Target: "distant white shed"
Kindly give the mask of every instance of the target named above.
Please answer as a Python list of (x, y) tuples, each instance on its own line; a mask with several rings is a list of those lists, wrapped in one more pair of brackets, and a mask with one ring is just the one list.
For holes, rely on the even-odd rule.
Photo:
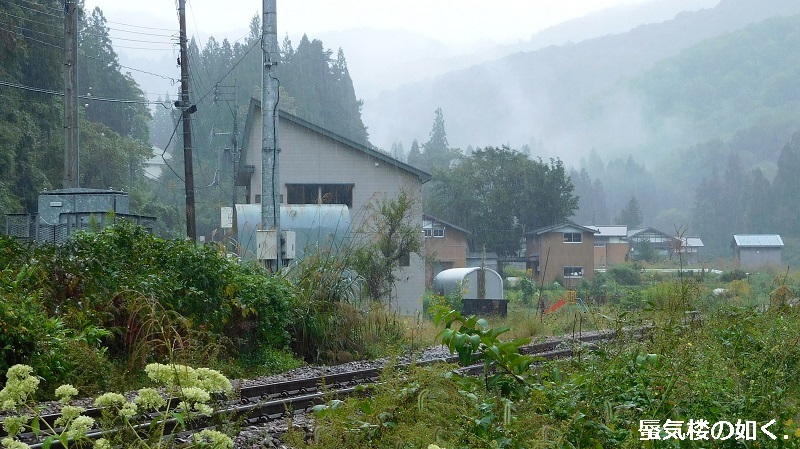
[(780, 235), (770, 234), (741, 234), (739, 235), (734, 235), (731, 245), (734, 253), (734, 258), (739, 261), (742, 268), (751, 268), (770, 265), (781, 265), (781, 250), (784, 245)]
[(452, 293), (461, 290), (461, 299), (503, 299), (503, 280), (499, 273), (491, 269), (478, 267), (469, 267), (467, 268), (455, 268), (442, 271), (434, 278), (434, 288), (437, 293), (446, 296)]

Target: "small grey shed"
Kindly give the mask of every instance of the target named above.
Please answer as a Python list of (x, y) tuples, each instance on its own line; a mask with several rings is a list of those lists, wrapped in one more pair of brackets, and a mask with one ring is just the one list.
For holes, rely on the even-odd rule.
[(463, 304), (463, 313), (467, 315), (480, 313), (506, 315), (507, 311), (507, 301), (503, 299), (503, 281), (499, 273), (491, 269), (479, 267), (470, 267), (466, 268), (455, 268), (442, 271), (434, 278), (434, 289), (436, 293), (446, 296), (460, 291)]
[(503, 299), (503, 284), (502, 277), (495, 271), (487, 268), (475, 267), (470, 267), (466, 268), (456, 268), (444, 270), (437, 275), (434, 280), (434, 288), (437, 293), (445, 296), (460, 290), (462, 299)]

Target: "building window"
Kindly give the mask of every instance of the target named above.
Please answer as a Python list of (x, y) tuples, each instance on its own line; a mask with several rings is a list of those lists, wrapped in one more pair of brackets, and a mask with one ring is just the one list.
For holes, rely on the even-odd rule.
[(424, 234), (424, 237), (428, 238), (431, 237), (439, 238), (443, 238), (445, 234), (445, 232), (444, 228), (427, 228), (423, 230)]
[(336, 204), (345, 205), (349, 208), (353, 208), (353, 190), (354, 184), (286, 184), (287, 194), (287, 204)]
[(572, 278), (583, 278), (583, 267), (575, 266), (564, 266), (563, 269), (563, 276), (565, 279)]
[(582, 241), (582, 233), (578, 233), (567, 232), (563, 233), (563, 239), (564, 243), (581, 243)]
[(595, 242), (594, 246), (597, 247), (605, 247), (606, 245), (606, 243), (604, 242)]

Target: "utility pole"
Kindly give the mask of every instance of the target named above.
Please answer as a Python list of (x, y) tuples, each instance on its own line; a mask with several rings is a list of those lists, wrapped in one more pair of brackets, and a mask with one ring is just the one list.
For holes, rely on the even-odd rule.
[(64, 134), (65, 141), (64, 156), (63, 188), (79, 188), (79, 139), (77, 71), (78, 23), (78, 0), (64, 0), (65, 16), (65, 71), (64, 79), (65, 83)]
[(195, 199), (192, 154), (192, 139), (190, 122), (192, 113), (196, 111), (196, 106), (190, 106), (189, 97), (188, 43), (186, 29), (186, 13), (185, 8), (186, 0), (179, 0), (180, 46), (181, 90), (180, 107), (182, 111), (185, 178), (185, 189), (187, 238), (196, 241), (195, 212)]
[(280, 210), (279, 168), (278, 145), (278, 116), (277, 112), (278, 94), (278, 81), (274, 74), (279, 59), (277, 33), (276, 6), (276, 0), (263, 0), (262, 41), (262, 60), (263, 64), (262, 77), (262, 187), (261, 200), (262, 214), (261, 221), (263, 230), (270, 230), (274, 231), (277, 255), (274, 270), (279, 271), (282, 265), (281, 249)]
[[(233, 167), (232, 179), (233, 179), (232, 187), (231, 202), (232, 207), (235, 207), (237, 195), (236, 194), (236, 178), (238, 171), (238, 164), (240, 160), (240, 155), (238, 145), (238, 104), (237, 100), (238, 86), (238, 80), (235, 80), (233, 86), (216, 84), (214, 90), (214, 103), (217, 104), (220, 100), (228, 103), (233, 102), (233, 107), (232, 111), (233, 119), (233, 129), (231, 135), (231, 148), (225, 148), (225, 152), (230, 151), (231, 159)], [(225, 134), (229, 133), (217, 133), (217, 135)], [(231, 88), (232, 91), (226, 90)]]
[(232, 207), (235, 208), (236, 200), (236, 179), (238, 172), (238, 164), (240, 159), (240, 155), (238, 145), (238, 104), (236, 100), (237, 86), (235, 82), (234, 87), (234, 97), (233, 128), (233, 134), (231, 139), (232, 147), (231, 153), (233, 164), (233, 174), (232, 197)]

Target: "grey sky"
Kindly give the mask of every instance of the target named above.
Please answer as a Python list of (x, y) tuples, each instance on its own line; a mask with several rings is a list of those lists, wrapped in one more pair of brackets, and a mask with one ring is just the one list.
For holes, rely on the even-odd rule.
[[(392, 2), (381, 0), (277, 0), (279, 36), (296, 36), (306, 33), (312, 36), (323, 32), (366, 27), (381, 29), (403, 29), (416, 32), (450, 45), (467, 45), (478, 41), (511, 42), (527, 39), (535, 32), (558, 23), (615, 5), (641, 3), (645, 0), (504, 0), (493, 2), (473, 0), (407, 0), (403, 2)], [(192, 35), (200, 33), (201, 42), (210, 34), (220, 41), (225, 37), (232, 41), (243, 36), (252, 17), (261, 13), (262, 2), (258, 0), (187, 0), (187, 26)], [(85, 0), (87, 10), (99, 5), (109, 21), (139, 26), (152, 26), (177, 28), (176, 1), (162, 0), (140, 0), (133, 2), (114, 0)]]

